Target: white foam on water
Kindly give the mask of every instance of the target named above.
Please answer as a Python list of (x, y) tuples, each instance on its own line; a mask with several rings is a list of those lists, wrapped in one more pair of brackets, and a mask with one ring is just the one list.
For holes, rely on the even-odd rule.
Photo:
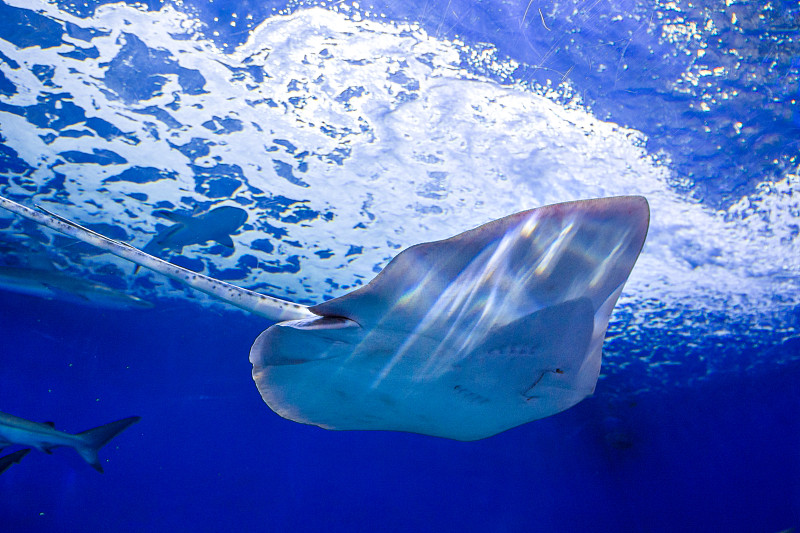
[[(778, 182), (764, 182), (757, 192), (724, 211), (715, 211), (670, 189), (670, 170), (647, 151), (642, 133), (600, 120), (575, 104), (565, 106), (523, 86), (502, 86), (458, 67), (465, 56), (483, 61), (464, 44), (431, 37), (416, 25), (365, 20), (317, 7), (266, 19), (235, 52), (226, 55), (197, 33), (198, 21), (168, 6), (151, 13), (120, 4), (101, 6), (90, 20), (73, 17), (39, 1), (36, 8), (54, 18), (111, 32), (91, 40), (101, 56), (80, 61), (59, 55), (72, 47), (18, 49), (2, 40), (0, 50), (23, 66), (17, 70), (1, 67), (21, 92), (1, 100), (14, 105), (32, 105), (40, 94), (64, 92), (90, 116), (101, 117), (141, 140), (60, 137), (48, 145), (39, 137), (47, 132), (10, 113), (0, 114), (0, 127), (8, 145), (36, 169), (30, 180), (41, 185), (53, 176), (52, 168), (64, 150), (110, 149), (129, 161), (124, 165), (60, 164), (54, 168), (68, 176), (65, 186), (71, 205), (54, 206), (43, 197), (31, 198), (81, 223), (108, 222), (127, 228), (133, 245), (144, 246), (157, 230), (152, 204), (163, 200), (191, 210), (184, 198), (209, 201), (196, 187), (189, 159), (172, 147), (200, 137), (216, 144), (194, 164), (212, 169), (218, 163), (239, 166), (247, 181), (228, 198), (212, 198), (213, 202), (246, 208), (252, 227), (235, 237), (236, 251), (231, 256), (203, 255), (208, 246), (188, 246), (182, 253), (222, 268), (233, 268), (244, 253), (283, 265), (289, 256), (298, 256), (300, 272), (265, 273), (256, 268), (236, 284), (267, 287), (276, 296), (313, 303), (336, 296), (369, 279), (400, 250), (416, 243), (444, 238), (514, 212), (556, 202), (600, 196), (642, 194), (651, 202), (652, 220), (648, 241), (619, 304), (634, 314), (624, 325), (634, 331), (660, 327), (699, 332), (698, 317), (720, 312), (736, 323), (777, 323), (774, 318), (800, 303), (800, 251), (797, 238), (798, 176), (790, 173)], [(206, 80), (203, 94), (186, 94), (175, 74), (162, 74), (168, 80), (158, 96), (127, 104), (104, 85), (107, 65), (125, 43), (124, 33), (134, 34), (150, 48), (167, 52), (182, 67), (199, 71)], [(178, 178), (151, 183), (101, 182), (135, 164), (174, 171)], [(279, 219), (255, 199), (281, 196), (305, 202), (285, 208), (284, 217), (303, 204), (320, 215), (297, 223)], [(255, 240), (265, 238), (266, 224), (288, 231), (270, 254), (249, 248)], [(215, 133), (201, 125), (214, 117), (241, 120), (241, 131)], [(34, 64), (53, 65), (55, 89), (46, 87), (29, 72)], [(151, 116), (133, 112), (156, 105), (183, 125), (173, 128)], [(276, 160), (292, 167), (295, 183), (277, 174)], [(261, 68), (266, 77), (260, 82), (245, 70), (230, 69)], [(147, 204), (129, 197), (127, 193), (147, 193)], [(154, 278), (165, 296), (176, 290)], [(498, 62), (496, 70), (508, 72), (514, 65)], [(21, 194), (23, 189), (12, 184), (4, 192)], [(86, 261), (95, 265), (110, 261), (106, 256)], [(31, 8), (29, 1), (14, 0), (17, 6)], [(726, 332), (716, 329), (708, 334), (725, 337)], [(362, 254), (347, 254), (354, 247), (362, 247)], [(780, 335), (796, 334), (790, 326)]]

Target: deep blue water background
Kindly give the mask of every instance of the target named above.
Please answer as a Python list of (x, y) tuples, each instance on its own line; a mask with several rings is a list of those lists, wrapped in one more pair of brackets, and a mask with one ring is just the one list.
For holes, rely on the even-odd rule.
[(800, 403), (796, 365), (782, 371), (716, 379), (688, 389), (610, 400), (599, 385), (598, 395), (561, 414), (526, 425), (487, 440), (465, 443), (409, 434), (377, 432), (330, 432), (282, 420), (266, 408), (251, 381), (245, 353), (263, 325), (241, 313), (209, 314), (181, 302), (145, 312), (75, 312), (74, 306), (3, 293), (4, 354), (17, 354), (1, 366), (5, 410), (23, 416), (60, 415), (76, 431), (135, 412), (143, 418), (102, 452), (106, 474), (98, 475), (70, 450), (58, 450), (51, 456), (36, 454), (2, 474), (3, 522), (5, 531), (260, 531), (324, 530), (451, 531), (779, 531), (800, 520), (800, 463), (797, 458), (800, 429), (796, 408)]
[[(600, 381), (596, 395), (567, 411), (480, 442), (462, 443), (415, 435), (378, 432), (330, 432), (285, 421), (267, 409), (253, 384), (247, 354), (253, 339), (269, 324), (239, 312), (202, 309), (193, 303), (169, 300), (145, 311), (106, 311), (0, 291), (0, 410), (34, 420), (54, 420), (60, 429), (77, 432), (128, 415), (143, 417), (102, 451), (106, 473), (99, 476), (70, 450), (60, 449), (50, 456), (35, 452), (0, 476), (0, 531), (298, 531), (696, 531), (775, 532), (800, 524), (800, 364), (721, 374), (686, 386), (628, 395), (610, 394), (608, 382)], [(500, 52), (527, 64), (518, 77), (541, 82), (568, 72), (595, 114), (649, 135), (649, 150), (669, 149), (676, 174), (692, 178), (674, 184), (675, 191), (723, 208), (769, 175), (791, 166), (800, 133), (797, 96), (799, 6), (789, 2), (777, 3), (768, 27), (747, 29), (744, 44), (735, 32), (722, 32), (712, 50), (724, 64), (729, 46), (751, 51), (751, 60), (726, 82), (748, 96), (703, 116), (687, 106), (702, 94), (679, 98), (659, 85), (659, 80), (683, 69), (688, 58), (665, 49), (649, 55), (645, 46), (654, 44), (644, 31), (618, 35), (596, 16), (605, 11), (641, 12), (643, 25), (654, 8), (640, 3), (448, 2), (377, 3), (374, 9), (396, 20), (418, 20), (432, 34), (494, 43)], [(245, 35), (229, 26), (230, 12), (252, 13), (256, 22), (271, 14), (272, 3), (246, 2), (185, 3), (221, 34), (219, 44), (235, 45)], [(600, 60), (619, 65), (624, 56), (629, 67), (601, 77), (590, 66)], [(533, 31), (539, 8), (551, 15), (552, 32)], [(732, 115), (752, 126), (744, 135), (731, 135), (728, 124)], [(71, 9), (88, 17), (97, 3)], [(770, 63), (754, 80), (746, 71)], [(779, 349), (800, 350), (796, 342)]]

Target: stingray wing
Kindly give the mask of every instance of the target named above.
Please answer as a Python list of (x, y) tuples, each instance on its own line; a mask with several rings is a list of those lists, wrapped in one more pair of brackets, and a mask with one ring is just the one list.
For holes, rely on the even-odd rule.
[(406, 324), (420, 322), (434, 307), (449, 319), (457, 312), (501, 313), (508, 321), (541, 308), (580, 297), (589, 297), (597, 309), (627, 279), (644, 243), (649, 221), (649, 209), (644, 197), (632, 196), (578, 201), (552, 205), (518, 213), (486, 224), (446, 240), (412, 246), (398, 255), (367, 285), (343, 296), (312, 307), (311, 311), (322, 316), (339, 316), (349, 318), (366, 327), (389, 320)]
[(442, 241), (417, 245), (402, 252), (367, 286), (309, 309), (321, 318), (277, 324), (259, 336), (251, 351), (255, 379), (265, 400), (277, 413), (293, 420), (335, 429), (394, 429), (467, 440), (485, 437), (514, 426), (564, 410), (593, 392), (600, 368), (602, 343), (611, 311), (644, 243), (650, 214), (644, 197), (618, 197), (557, 204), (512, 215)]

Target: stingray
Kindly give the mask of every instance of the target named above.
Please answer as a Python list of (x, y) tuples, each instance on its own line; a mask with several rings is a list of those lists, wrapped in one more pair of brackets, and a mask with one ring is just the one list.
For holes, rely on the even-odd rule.
[(259, 294), (177, 267), (121, 242), (114, 241), (43, 209), (39, 212), (0, 197), (0, 206), (219, 298), (241, 308), (276, 322), (257, 338), (250, 351), (254, 379), (265, 402), (280, 416), (294, 421), (337, 430), (395, 430), (463, 440), (477, 440), (569, 408), (594, 392), (600, 369), (602, 346), (610, 315), (644, 243), (649, 223), (649, 207), (644, 197), (626, 196), (561, 203), (525, 211), (488, 223), (445, 240), (414, 245), (397, 255), (371, 282), (343, 296), (310, 307)]

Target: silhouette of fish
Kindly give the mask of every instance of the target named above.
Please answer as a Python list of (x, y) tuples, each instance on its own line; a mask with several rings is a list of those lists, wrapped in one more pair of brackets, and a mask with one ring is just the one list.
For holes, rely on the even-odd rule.
[(148, 308), (154, 307), (151, 303), (135, 296), (119, 291), (98, 283), (52, 269), (0, 266), (0, 289), (50, 299), (57, 299), (83, 305), (90, 305), (95, 307), (113, 309)]
[(170, 211), (161, 210), (154, 212), (154, 215), (161, 216), (176, 223), (157, 233), (143, 249), (145, 252), (156, 255), (165, 250), (180, 252), (185, 246), (196, 244), (202, 244), (212, 241), (229, 248), (233, 248), (232, 234), (239, 230), (247, 220), (247, 212), (240, 208), (229, 206), (222, 206), (200, 215), (192, 216)]
[[(31, 447), (50, 454), (52, 449), (61, 446), (71, 447), (77, 451), (81, 457), (97, 471), (102, 473), (103, 469), (98, 458), (98, 451), (113, 438), (132, 424), (139, 421), (141, 417), (135, 416), (126, 418), (77, 434), (72, 434), (56, 430), (53, 423), (38, 423), (8, 414), (0, 412), (0, 450), (7, 446), (17, 444)], [(17, 462), (24, 454), (16, 457)]]

